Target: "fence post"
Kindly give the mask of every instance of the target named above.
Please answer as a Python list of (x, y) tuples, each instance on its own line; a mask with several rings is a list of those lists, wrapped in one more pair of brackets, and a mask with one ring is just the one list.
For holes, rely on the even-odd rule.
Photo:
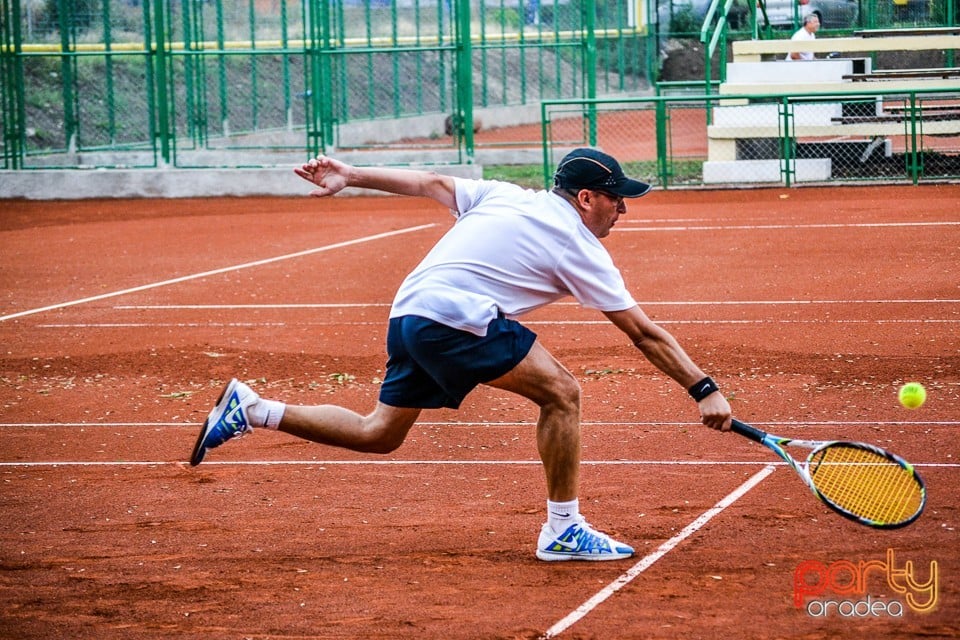
[(217, 0), (215, 4), (215, 13), (217, 25), (217, 48), (220, 53), (217, 55), (218, 89), (220, 113), (220, 132), (222, 136), (229, 137), (230, 133), (227, 85), (226, 56), (224, 55), (226, 38), (224, 28), (224, 20), (222, 0)]
[(167, 49), (168, 42), (166, 24), (164, 15), (163, 0), (155, 0), (152, 5), (154, 9), (152, 14), (153, 26), (151, 30), (151, 4), (149, 0), (145, 0), (143, 6), (145, 37), (145, 45), (148, 55), (148, 90), (152, 95), (150, 102), (154, 111), (151, 119), (152, 133), (154, 137), (154, 150), (158, 140), (163, 164), (170, 164), (174, 161), (171, 144), (173, 134), (171, 124), (168, 91), (168, 63), (169, 53)]
[(184, 109), (186, 116), (186, 131), (195, 145), (202, 145), (204, 130), (200, 125), (201, 118), (198, 106), (198, 96), (197, 87), (203, 87), (202, 83), (197, 81), (196, 74), (196, 69), (202, 65), (202, 60), (193, 52), (201, 50), (202, 35), (201, 26), (194, 21), (196, 6), (194, 2), (187, 2), (182, 11), (181, 21), (183, 34), (183, 67)]
[(2, 69), (2, 86), (0, 92), (2, 96), (3, 146), (4, 170), (23, 169), (25, 126), (25, 109), (23, 91), (23, 73), (21, 56), (20, 5), (19, 0), (1, 0), (0, 5), (2, 9), (0, 29), (2, 36), (0, 55), (0, 69)]
[(596, 146), (598, 137), (597, 126), (597, 109), (595, 101), (597, 94), (597, 55), (595, 25), (596, 21), (596, 0), (585, 0), (583, 7), (584, 14), (583, 19), (585, 32), (585, 54), (584, 65), (586, 73), (586, 97), (589, 101), (587, 118), (588, 128), (588, 138), (590, 146)]
[(78, 121), (76, 109), (76, 97), (74, 91), (74, 72), (76, 63), (71, 36), (73, 29), (74, 14), (70, 0), (58, 0), (58, 15), (61, 50), (61, 82), (63, 101), (64, 129), (66, 147), (68, 153), (76, 153), (78, 141)]
[[(293, 131), (293, 111), (291, 97), (290, 55), (283, 55), (282, 60), (283, 88), (284, 105), (286, 116), (286, 127), (287, 131)], [(287, 11), (287, 0), (281, 0), (280, 7), (281, 43), (281, 48), (285, 51), (289, 50), (288, 20)]]
[(544, 189), (548, 190), (552, 188), (552, 164), (551, 151), (552, 147), (551, 143), (549, 113), (546, 101), (541, 102), (541, 123), (542, 157), (543, 179)]
[(475, 155), (473, 112), (472, 65), (472, 49), (470, 5), (470, 0), (456, 0), (457, 24), (457, 95), (459, 121), (462, 126), (462, 142), (467, 164), (473, 164)]
[(116, 106), (114, 98), (114, 86), (113, 82), (114, 74), (113, 66), (111, 24), (110, 3), (104, 1), (101, 14), (104, 33), (103, 34), (105, 52), (106, 96), (108, 120), (107, 124), (111, 146), (115, 146), (116, 142)]
[(647, 34), (645, 40), (646, 75), (649, 83), (654, 86), (660, 79), (659, 46), (659, 38), (661, 27), (658, 15), (658, 4), (657, 0), (645, 0), (646, 4), (647, 27)]
[[(860, 18), (863, 23), (863, 27), (867, 29), (876, 29), (876, 12), (877, 14), (876, 0), (867, 0), (866, 2), (862, 2), (861, 5)], [(866, 19), (864, 21), (864, 15)]]
[[(957, 26), (957, 21), (956, 8), (957, 6), (955, 2), (949, 1), (946, 4), (946, 26)], [(952, 68), (955, 64), (955, 52), (953, 48), (946, 51), (946, 65)]]
[(311, 157), (327, 152), (333, 143), (333, 97), (330, 90), (333, 80), (332, 63), (330, 51), (333, 47), (330, 23), (329, 0), (306, 0), (309, 8), (306, 59), (308, 61), (306, 101), (308, 114), (307, 121), (307, 138), (308, 153)]
[(789, 97), (785, 96), (780, 100), (779, 104), (781, 132), (780, 140), (781, 148), (781, 174), (785, 181), (785, 186), (790, 187), (795, 179), (795, 162), (793, 144), (793, 116)]
[[(668, 118), (665, 98), (659, 97), (655, 103), (655, 128), (657, 155), (657, 173), (662, 187), (667, 188), (670, 180), (670, 172), (669, 151), (667, 141), (667, 122)], [(707, 105), (711, 104), (708, 97)]]
[(905, 114), (907, 116), (905, 122), (907, 129), (905, 133), (909, 143), (906, 157), (907, 171), (913, 184), (918, 184), (919, 178), (923, 171), (923, 151), (918, 147), (922, 144), (921, 139), (918, 135), (918, 120), (920, 115), (917, 103), (917, 97), (916, 93), (910, 93), (909, 98), (908, 107)]
[(323, 146), (322, 131), (320, 126), (318, 110), (316, 105), (318, 98), (314, 98), (314, 91), (320, 85), (318, 76), (319, 72), (318, 35), (318, 9), (316, 0), (304, 0), (304, 30), (305, 34), (304, 47), (304, 90), (303, 94), (305, 111), (306, 129), (306, 141), (307, 153), (309, 157), (316, 157)]

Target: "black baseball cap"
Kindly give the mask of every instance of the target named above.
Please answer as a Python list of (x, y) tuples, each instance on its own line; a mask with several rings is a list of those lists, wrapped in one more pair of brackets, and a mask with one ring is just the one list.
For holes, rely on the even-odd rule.
[(621, 197), (632, 198), (643, 196), (651, 189), (651, 185), (626, 177), (619, 163), (612, 156), (592, 148), (579, 148), (572, 151), (561, 160), (554, 176), (554, 186), (567, 189), (586, 189), (607, 192)]

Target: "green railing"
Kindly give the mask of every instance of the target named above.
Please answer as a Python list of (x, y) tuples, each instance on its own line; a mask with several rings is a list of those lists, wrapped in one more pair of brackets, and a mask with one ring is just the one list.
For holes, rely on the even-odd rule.
[(678, 186), (779, 184), (789, 186), (803, 182), (881, 181), (911, 183), (960, 179), (960, 91), (945, 89), (922, 91), (867, 91), (832, 96), (820, 94), (681, 95), (612, 100), (547, 100), (542, 103), (543, 185), (549, 186), (554, 164), (571, 146), (600, 146), (618, 158), (633, 175), (666, 188)]
[[(705, 63), (705, 93), (711, 93), (712, 61), (717, 50), (725, 52), (727, 39), (727, 17), (736, 0), (713, 0), (710, 4), (700, 32), (700, 42), (704, 49)], [(722, 63), (719, 67), (721, 83), (725, 78), (725, 67)]]

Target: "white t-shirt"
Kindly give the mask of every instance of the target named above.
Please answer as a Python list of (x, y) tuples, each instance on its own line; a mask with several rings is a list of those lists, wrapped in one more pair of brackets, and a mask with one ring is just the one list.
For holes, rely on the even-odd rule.
[[(802, 27), (793, 34), (790, 40), (797, 41), (810, 41), (815, 40), (815, 34)], [(800, 52), (799, 55), (801, 60), (813, 60), (814, 56), (813, 52)], [(786, 60), (791, 60), (791, 54), (786, 54)]]
[(562, 198), (547, 191), (532, 191), (505, 182), (456, 178), (457, 221), (402, 283), (395, 297), (389, 317), (416, 315), (481, 336), (485, 335), (487, 325), (501, 313), (512, 320), (570, 294), (584, 306), (604, 311), (625, 310), (636, 304), (606, 249), (584, 225), (577, 211)]

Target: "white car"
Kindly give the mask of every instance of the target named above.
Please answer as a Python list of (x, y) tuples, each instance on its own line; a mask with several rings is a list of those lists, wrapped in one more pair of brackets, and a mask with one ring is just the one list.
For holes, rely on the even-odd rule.
[[(763, 17), (761, 2), (765, 2), (767, 15), (770, 25), (776, 28), (794, 28), (794, 11), (796, 6), (797, 28), (801, 25), (803, 17), (812, 13), (818, 16), (823, 28), (829, 29), (858, 27), (859, 14), (859, 0), (764, 0), (737, 0), (733, 5), (728, 16), (729, 24), (735, 28), (741, 28), (749, 25), (749, 2), (757, 1), (757, 22), (761, 29), (766, 26)], [(662, 0), (657, 3), (661, 27), (668, 25), (673, 26), (671, 19), (685, 13), (693, 23), (684, 25), (686, 29), (699, 30), (712, 0)]]
[[(767, 18), (771, 26), (778, 27), (794, 27), (795, 6), (798, 19), (797, 26), (801, 25), (803, 17), (809, 14), (817, 14), (822, 28), (830, 29), (841, 28), (849, 28), (857, 26), (859, 15), (859, 0), (765, 0)], [(762, 27), (764, 23), (760, 6), (758, 1), (757, 14), (758, 24)]]

